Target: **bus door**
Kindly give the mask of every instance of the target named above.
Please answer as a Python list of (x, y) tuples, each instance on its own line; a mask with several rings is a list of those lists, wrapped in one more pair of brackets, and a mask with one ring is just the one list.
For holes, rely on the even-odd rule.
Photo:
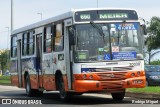
[(37, 70), (38, 82), (38, 86), (39, 88), (43, 87), (43, 83), (42, 70), (42, 33), (40, 34), (36, 34), (36, 66)]
[(17, 41), (17, 59), (18, 63), (17, 61), (18, 74), (18, 87), (22, 87), (22, 69), (21, 56), (21, 39), (20, 39), (18, 40)]
[(73, 55), (73, 48), (70, 44), (71, 40), (70, 42), (70, 35), (71, 33), (69, 29), (72, 28), (72, 19), (68, 19), (64, 21), (64, 27), (65, 25), (64, 30), (64, 35), (67, 35), (63, 37), (65, 37), (65, 43), (64, 41), (65, 45), (64, 44), (65, 52), (65, 58), (66, 66), (66, 70), (68, 81), (68, 89), (70, 90), (74, 89), (72, 88), (73, 78), (73, 72), (72, 68), (73, 60), (72, 61), (73, 57), (72, 59)]

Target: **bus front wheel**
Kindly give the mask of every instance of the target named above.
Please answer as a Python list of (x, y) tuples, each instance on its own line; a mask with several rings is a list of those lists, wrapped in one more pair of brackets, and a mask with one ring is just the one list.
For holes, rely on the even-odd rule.
[(113, 93), (111, 93), (113, 100), (118, 101), (122, 101), (124, 99), (125, 93), (125, 89), (123, 92)]
[(65, 91), (65, 87), (64, 83), (63, 78), (64, 77), (60, 76), (58, 84), (59, 84), (58, 87), (59, 85), (58, 89), (59, 88), (60, 99), (63, 101), (67, 101), (70, 96), (69, 92), (67, 92)]

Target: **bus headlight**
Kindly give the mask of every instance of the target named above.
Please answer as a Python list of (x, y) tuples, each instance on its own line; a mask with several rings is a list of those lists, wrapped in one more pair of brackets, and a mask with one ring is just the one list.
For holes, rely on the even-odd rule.
[(139, 71), (137, 72), (138, 76), (140, 76), (141, 72)]
[(93, 76), (91, 75), (90, 74), (89, 79), (93, 79)]
[(135, 75), (135, 73), (132, 73), (131, 76), (134, 77)]
[(87, 75), (85, 74), (83, 74), (83, 79), (86, 79)]

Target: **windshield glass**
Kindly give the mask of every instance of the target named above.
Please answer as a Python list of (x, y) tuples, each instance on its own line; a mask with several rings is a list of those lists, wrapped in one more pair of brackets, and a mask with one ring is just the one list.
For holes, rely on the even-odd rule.
[(142, 37), (140, 34), (140, 28), (139, 23), (117, 23), (105, 24), (107, 23), (102, 24), (90, 23), (91, 24), (86, 24), (76, 25), (76, 38), (75, 57), (75, 61), (97, 61), (116, 60), (128, 60), (140, 58), (142, 59), (143, 58), (142, 51)]
[(160, 72), (160, 66), (156, 66), (152, 65), (153, 66), (145, 66), (145, 71), (150, 72)]

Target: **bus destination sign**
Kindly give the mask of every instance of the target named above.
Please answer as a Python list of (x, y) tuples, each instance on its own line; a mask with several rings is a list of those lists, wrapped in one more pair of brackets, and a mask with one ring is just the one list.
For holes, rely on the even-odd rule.
[(110, 14), (105, 13), (103, 14), (99, 14), (99, 19), (112, 19), (116, 18), (114, 19), (119, 18), (128, 18), (128, 14), (126, 13), (108, 13)]
[(112, 20), (138, 20), (138, 17), (136, 11), (132, 10), (93, 10), (89, 11), (80, 11), (75, 13), (75, 20), (76, 22), (91, 21), (97, 21)]

